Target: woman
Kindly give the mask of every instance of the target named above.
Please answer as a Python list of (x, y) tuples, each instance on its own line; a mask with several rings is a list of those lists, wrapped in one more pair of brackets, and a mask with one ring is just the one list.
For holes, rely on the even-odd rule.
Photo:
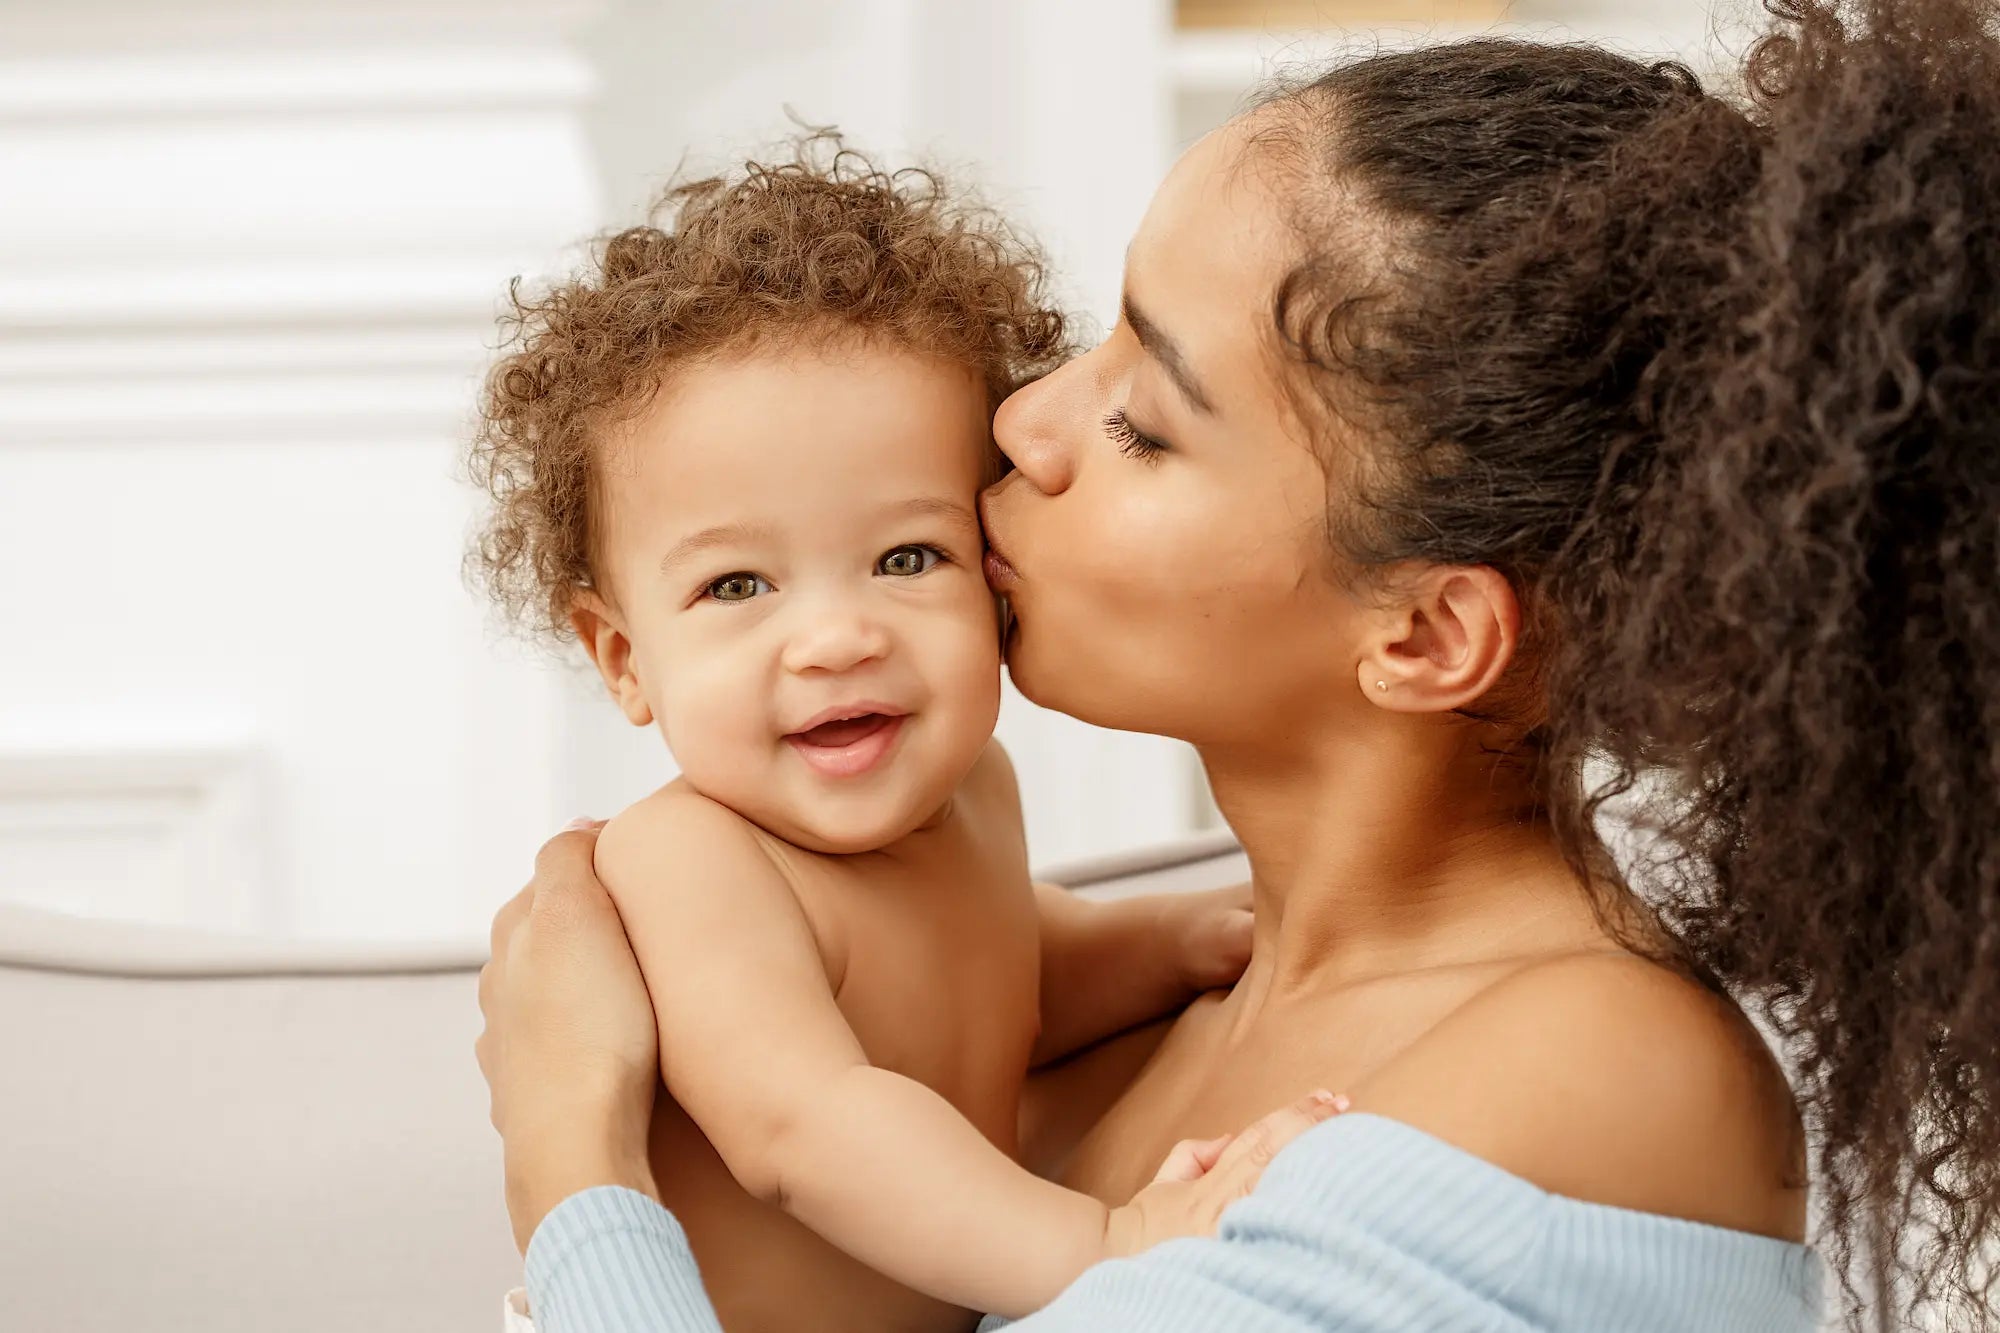
[[(1242, 982), (1046, 1078), (1039, 1157), (1063, 1181), (1127, 1199), (1178, 1140), (1244, 1124), (1303, 1085), (1345, 1089), (1355, 1109), (1297, 1137), (1213, 1239), (1177, 1242), (1086, 1275), (1029, 1328), (1811, 1328), (1818, 1275), (1804, 1240), (1806, 1143), (1791, 1089), (1726, 993), (1761, 1008), (1780, 1037), (1813, 1138), (1826, 1241), (1855, 1321), (1870, 1300), (1886, 1327), (1925, 1305), (1959, 1327), (1990, 1321), (1978, 1252), (1995, 1238), (2000, 1077), (2000, 607), (2000, 426), (2000, 41), (1984, 0), (1773, 1), (1784, 29), (1752, 54), (1753, 114), (1703, 95), (1686, 72), (1585, 49), (1480, 41), (1366, 60), (1282, 93), (1194, 147), (1163, 185), (1130, 249), (1122, 320), (1104, 345), (1007, 402), (995, 431), (1017, 469), (986, 496), (991, 580), (1014, 604), (1009, 670), (1027, 696), (1095, 723), (1191, 740), (1253, 867), (1258, 938)], [(528, 1273), (544, 1330), (713, 1327), (676, 1229), (642, 1191), (653, 1043), (643, 989), (589, 868), (587, 833), (551, 842), (533, 884), (497, 918), (481, 1049), (509, 1159), (510, 1204), (531, 1245)], [(1680, 784), (1649, 806), (1647, 899), (1627, 889), (1595, 833), (1599, 804), (1655, 773)]]

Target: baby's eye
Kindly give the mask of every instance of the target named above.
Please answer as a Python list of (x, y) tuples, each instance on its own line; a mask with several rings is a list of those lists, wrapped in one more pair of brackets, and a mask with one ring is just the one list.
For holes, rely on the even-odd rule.
[(901, 577), (908, 577), (924, 573), (936, 565), (944, 556), (934, 548), (914, 544), (895, 548), (884, 555), (878, 563), (878, 573)]
[(706, 596), (713, 600), (723, 602), (740, 602), (749, 600), (764, 592), (771, 591), (771, 585), (759, 575), (746, 572), (736, 572), (717, 579), (706, 586)]

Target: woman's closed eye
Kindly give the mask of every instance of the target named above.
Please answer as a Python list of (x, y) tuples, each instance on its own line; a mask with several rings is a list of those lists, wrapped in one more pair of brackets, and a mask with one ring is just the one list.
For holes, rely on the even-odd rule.
[(713, 580), (706, 585), (703, 594), (703, 599), (719, 602), (743, 602), (774, 590), (773, 586), (761, 576), (747, 571), (737, 571)]
[(1153, 461), (1169, 450), (1166, 443), (1139, 430), (1130, 420), (1123, 407), (1114, 410), (1105, 417), (1103, 424), (1110, 437), (1119, 444), (1120, 450), (1125, 455), (1145, 461)]
[(923, 574), (949, 558), (936, 547), (920, 544), (906, 544), (886, 552), (877, 563), (877, 574), (907, 578)]

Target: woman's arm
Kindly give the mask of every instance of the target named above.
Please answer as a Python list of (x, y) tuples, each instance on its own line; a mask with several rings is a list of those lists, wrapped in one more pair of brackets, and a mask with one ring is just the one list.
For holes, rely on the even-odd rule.
[(722, 1333), (719, 1320), (704, 1288), (684, 1230), (667, 1210), (646, 1194), (609, 1183), (565, 1197), (543, 1220), (527, 1247), (525, 1273), (529, 1313), (535, 1333)]

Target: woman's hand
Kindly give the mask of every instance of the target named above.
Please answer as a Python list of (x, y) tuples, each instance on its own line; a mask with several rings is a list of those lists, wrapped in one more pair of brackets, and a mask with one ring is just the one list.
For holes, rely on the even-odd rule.
[(647, 1156), (647, 1134), (659, 1075), (656, 1030), (650, 999), (615, 907), (592, 869), (598, 822), (564, 831), (541, 848), (533, 880), (495, 915), (491, 958), (479, 975), (479, 1003), (487, 1023), (474, 1049), (490, 1090), (490, 1118), (504, 1141), (507, 1204), (516, 1240), (523, 1252), (538, 1223), (562, 1198), (595, 1185), (623, 1185), (658, 1197)]
[(1322, 1090), (1264, 1117), (1242, 1133), (1206, 1140), (1184, 1140), (1174, 1146), (1153, 1182), (1123, 1207), (1112, 1210), (1107, 1232), (1107, 1257), (1121, 1257), (1137, 1253), (1163, 1241), (1180, 1237), (1215, 1235), (1223, 1209), (1251, 1193), (1270, 1161), (1300, 1133), (1349, 1108), (1348, 1098)]

